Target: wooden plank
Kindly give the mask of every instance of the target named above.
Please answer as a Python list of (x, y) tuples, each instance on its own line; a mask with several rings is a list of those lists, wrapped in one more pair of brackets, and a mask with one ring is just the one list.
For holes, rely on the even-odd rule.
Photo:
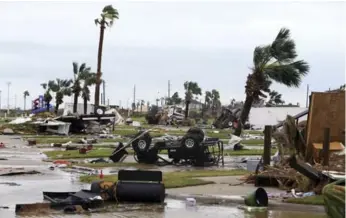
[(271, 149), (272, 130), (272, 126), (268, 125), (266, 125), (264, 131), (264, 141), (263, 162), (264, 166), (269, 165), (270, 165)]
[(330, 128), (330, 141), (344, 141), (344, 136), (342, 132), (345, 128), (345, 94), (344, 90), (339, 92), (335, 92), (323, 93), (313, 92), (311, 95), (311, 103), (309, 108), (307, 128), (307, 139), (306, 137), (307, 144), (305, 161), (312, 161), (312, 157), (313, 151), (312, 143), (319, 143), (323, 142), (324, 138), (324, 128)]

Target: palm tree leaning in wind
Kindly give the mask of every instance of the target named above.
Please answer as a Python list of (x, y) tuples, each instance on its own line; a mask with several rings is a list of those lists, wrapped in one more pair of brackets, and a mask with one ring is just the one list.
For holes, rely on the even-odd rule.
[(94, 101), (95, 107), (95, 111), (97, 108), (98, 105), (99, 107), (100, 95), (101, 73), (101, 71), (102, 53), (103, 49), (104, 31), (106, 27), (112, 27), (113, 24), (115, 19), (119, 19), (119, 15), (117, 9), (113, 8), (113, 6), (112, 5), (108, 5), (104, 7), (100, 16), (102, 17), (95, 19), (95, 23), (96, 25), (100, 25), (100, 34), (98, 51), (97, 66), (96, 80), (95, 89), (95, 103)]
[(23, 94), (24, 98), (24, 112), (26, 109), (26, 97), (30, 96), (29, 92), (26, 90), (26, 92), (25, 90)]
[(254, 51), (252, 72), (248, 75), (245, 88), (246, 98), (241, 114), (238, 126), (234, 134), (240, 136), (241, 134), (242, 126), (248, 118), (251, 108), (253, 102), (259, 99), (266, 96), (262, 91), (269, 92), (269, 88), (273, 80), (288, 87), (299, 87), (302, 79), (308, 73), (309, 69), (308, 63), (302, 60), (295, 60), (297, 57), (295, 42), (290, 37), (290, 33), (289, 29), (282, 28), (272, 43), (268, 45), (256, 47)]

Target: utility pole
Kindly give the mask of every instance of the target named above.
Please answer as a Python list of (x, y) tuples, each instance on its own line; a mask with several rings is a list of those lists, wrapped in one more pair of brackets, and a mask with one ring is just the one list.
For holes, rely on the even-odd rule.
[(309, 98), (309, 84), (307, 84), (307, 88), (306, 99), (306, 108), (308, 108)]
[(168, 99), (171, 97), (170, 92), (171, 88), (171, 84), (169, 79), (168, 82)]
[(0, 111), (1, 109), (1, 95), (2, 91), (0, 89)]
[(105, 85), (105, 80), (103, 80), (103, 104), (105, 105), (106, 104), (106, 100), (105, 89), (106, 83)]
[(134, 84), (133, 95), (133, 103), (136, 104), (136, 99), (135, 101), (136, 97), (136, 87)]
[(7, 99), (7, 115), (9, 115), (10, 103), (9, 104), (10, 100), (9, 102), (10, 97), (8, 96), (10, 96), (9, 91), (10, 93), (10, 88), (11, 82), (7, 82), (8, 89), (8, 93), (6, 94), (8, 94)]
[(15, 95), (15, 99), (14, 108), (16, 110), (17, 97), (17, 95)]

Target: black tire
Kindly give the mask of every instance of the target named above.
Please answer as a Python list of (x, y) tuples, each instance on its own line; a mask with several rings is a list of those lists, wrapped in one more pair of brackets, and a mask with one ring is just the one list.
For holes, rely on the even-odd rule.
[(193, 137), (196, 141), (197, 139), (198, 144), (202, 142), (204, 139), (205, 135), (202, 129), (201, 129), (197, 127), (193, 127), (189, 129), (185, 135), (185, 137)]
[(200, 137), (196, 135), (189, 134), (189, 135), (184, 136), (182, 140), (182, 147), (184, 147), (186, 149), (193, 150), (191, 149), (196, 149), (200, 144)]
[[(141, 137), (132, 142), (132, 146), (133, 150), (137, 153), (140, 153), (147, 152), (150, 146), (152, 139), (152, 138), (148, 132)], [(136, 137), (144, 132), (142, 131), (139, 132), (139, 133), (134, 136)]]

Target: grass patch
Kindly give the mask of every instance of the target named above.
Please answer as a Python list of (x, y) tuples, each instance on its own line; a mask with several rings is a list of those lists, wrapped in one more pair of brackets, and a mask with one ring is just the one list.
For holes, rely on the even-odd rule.
[[(225, 151), (224, 154), (226, 156), (250, 156), (263, 155), (263, 149), (250, 149), (252, 150), (247, 150), (231, 151)], [(276, 151), (276, 149), (271, 149), (271, 154), (274, 155)]]
[[(109, 157), (113, 151), (115, 149), (113, 148), (94, 148), (94, 149), (90, 151), (86, 154), (79, 154), (79, 150), (61, 151), (45, 151), (44, 153), (48, 158), (53, 159), (67, 159), (88, 158), (96, 158)], [(251, 150), (229, 151), (224, 151), (224, 155), (227, 156), (245, 156), (258, 155), (262, 155), (264, 150), (260, 149), (251, 149)], [(275, 154), (276, 150), (277, 149), (272, 149), (270, 153)], [(134, 150), (128, 150), (128, 154), (133, 154)], [(163, 150), (160, 154), (167, 154), (167, 150)]]
[(244, 133), (255, 135), (264, 135), (263, 130), (244, 130), (243, 129)]
[(284, 200), (284, 202), (289, 203), (301, 204), (312, 205), (325, 205), (324, 200), (322, 195), (314, 195), (316, 196), (311, 196), (299, 198), (291, 198)]
[[(61, 143), (66, 143), (70, 141), (73, 143), (77, 143), (81, 140), (82, 136), (78, 137), (56, 137), (47, 136), (43, 137), (36, 137), (32, 138), (28, 137), (24, 138), (27, 140), (30, 138), (31, 139), (35, 139), (37, 144), (42, 144)], [(96, 144), (99, 143), (105, 143), (110, 142), (108, 143), (114, 142), (112, 143), (118, 142), (122, 142), (126, 141), (125, 139), (121, 138), (114, 138), (116, 139), (109, 138), (105, 138), (103, 139), (98, 139)]]
[[(191, 186), (204, 185), (214, 183), (211, 181), (207, 181), (197, 178), (200, 177), (206, 177), (229, 176), (246, 175), (248, 172), (244, 170), (194, 170), (192, 171), (171, 172), (163, 173), (163, 180), (166, 188), (175, 188)], [(99, 180), (97, 175), (84, 175), (80, 177), (80, 181), (85, 183), (89, 183)], [(117, 180), (117, 175), (105, 175), (103, 180), (107, 181), (116, 182)]]
[(48, 157), (52, 159), (64, 159), (83, 158), (94, 158), (109, 157), (114, 149), (105, 148), (105, 149), (99, 148), (101, 149), (94, 149), (88, 152), (86, 153), (88, 154), (79, 154), (79, 152), (78, 150), (60, 151), (47, 151), (43, 153)]
[(135, 162), (133, 163), (129, 163), (125, 162), (127, 163), (79, 163), (74, 165), (77, 166), (86, 167), (98, 169), (100, 168), (115, 167), (135, 167), (139, 169), (150, 169), (157, 168), (157, 166), (156, 165), (146, 164), (140, 164)]
[(246, 140), (242, 140), (241, 143), (245, 145), (263, 145), (264, 143), (264, 139), (244, 139)]

